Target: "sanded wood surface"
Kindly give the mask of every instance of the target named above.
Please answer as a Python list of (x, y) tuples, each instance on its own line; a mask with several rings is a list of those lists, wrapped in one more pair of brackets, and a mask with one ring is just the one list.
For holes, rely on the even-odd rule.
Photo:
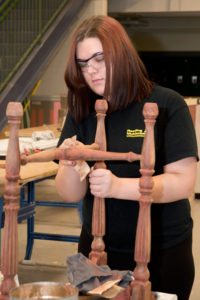
[[(105, 244), (103, 240), (103, 235), (104, 237), (106, 231), (105, 226), (106, 221), (105, 218), (105, 200), (106, 199), (94, 196), (94, 200), (93, 207), (92, 226), (92, 230), (93, 240), (91, 246), (91, 251), (89, 255), (90, 260), (98, 265), (107, 265), (107, 253), (103, 250), (105, 250)], [(106, 142), (105, 120), (106, 114), (108, 107), (107, 100), (96, 100), (95, 107), (97, 119), (97, 126), (96, 130), (95, 143), (99, 145), (100, 150), (105, 151), (107, 147)], [(94, 167), (96, 169), (101, 168), (106, 169), (106, 165), (103, 160), (95, 162)]]
[[(58, 164), (53, 162), (43, 162), (39, 163), (30, 163), (24, 166), (21, 166), (20, 170), (20, 174), (19, 183), (23, 185), (24, 184), (28, 182), (43, 178), (50, 176), (56, 175), (58, 167)], [(0, 196), (4, 195), (3, 194), (3, 190), (5, 181), (6, 181), (5, 176), (5, 169), (0, 168)], [(4, 164), (5, 162), (6, 161), (1, 161), (1, 164)]]

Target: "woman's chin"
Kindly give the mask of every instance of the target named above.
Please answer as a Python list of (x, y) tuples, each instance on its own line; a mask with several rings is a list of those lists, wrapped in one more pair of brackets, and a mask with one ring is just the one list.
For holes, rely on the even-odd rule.
[(104, 94), (104, 89), (93, 89), (93, 92), (98, 95), (101, 96), (105, 95)]

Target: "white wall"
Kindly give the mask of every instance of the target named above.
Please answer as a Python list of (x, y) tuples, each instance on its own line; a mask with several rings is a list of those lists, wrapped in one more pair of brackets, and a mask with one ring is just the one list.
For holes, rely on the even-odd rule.
[[(200, 51), (200, 17), (193, 20), (190, 18), (185, 18), (182, 20), (185, 24), (183, 27), (180, 23), (180, 19), (178, 20), (170, 18), (166, 18), (163, 20), (156, 20), (158, 25), (154, 26), (148, 25), (145, 27), (138, 27), (127, 30), (135, 45), (138, 51)], [(186, 24), (193, 22), (193, 26), (189, 26)], [(165, 22), (166, 26), (164, 27), (160, 26)]]

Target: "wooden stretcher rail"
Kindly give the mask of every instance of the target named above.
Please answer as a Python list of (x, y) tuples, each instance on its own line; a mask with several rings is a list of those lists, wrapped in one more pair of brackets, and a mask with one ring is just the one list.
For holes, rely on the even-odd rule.
[(141, 155), (132, 152), (124, 153), (109, 152), (98, 150), (94, 150), (90, 149), (88, 152), (88, 149), (75, 148), (71, 149), (64, 149), (56, 148), (58, 149), (53, 149), (44, 151), (34, 154), (32, 154), (28, 156), (22, 155), (21, 158), (21, 164), (24, 165), (28, 163), (35, 162), (42, 162), (46, 161), (46, 162), (54, 160), (81, 160), (92, 161), (113, 160), (126, 160), (130, 162), (136, 161), (141, 159)]

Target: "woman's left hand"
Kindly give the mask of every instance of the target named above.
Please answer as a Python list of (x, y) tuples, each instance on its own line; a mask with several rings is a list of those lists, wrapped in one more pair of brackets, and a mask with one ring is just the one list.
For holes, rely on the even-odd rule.
[(117, 178), (110, 170), (104, 169), (99, 169), (91, 169), (89, 176), (90, 189), (92, 194), (97, 197), (104, 198), (108, 198), (113, 197), (112, 194), (113, 190), (115, 190), (114, 186), (117, 179)]

